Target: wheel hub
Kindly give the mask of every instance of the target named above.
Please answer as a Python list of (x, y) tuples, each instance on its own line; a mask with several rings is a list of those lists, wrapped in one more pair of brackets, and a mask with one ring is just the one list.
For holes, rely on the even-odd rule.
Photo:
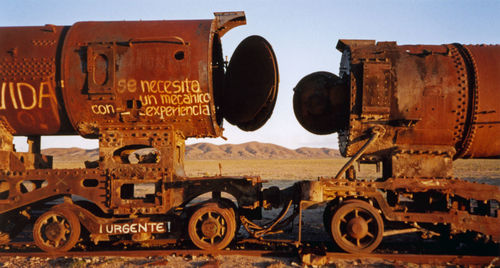
[(202, 223), (201, 230), (204, 236), (210, 238), (211, 238), (216, 236), (220, 227), (217, 221), (210, 219), (208, 220), (207, 220)]
[(62, 230), (61, 226), (57, 222), (53, 222), (48, 224), (45, 229), (45, 234), (47, 238), (48, 239), (52, 241), (58, 240), (63, 234), (62, 235)]
[(347, 233), (352, 237), (358, 239), (360, 239), (366, 236), (368, 232), (368, 224), (366, 220), (361, 217), (355, 217), (348, 222), (347, 227)]

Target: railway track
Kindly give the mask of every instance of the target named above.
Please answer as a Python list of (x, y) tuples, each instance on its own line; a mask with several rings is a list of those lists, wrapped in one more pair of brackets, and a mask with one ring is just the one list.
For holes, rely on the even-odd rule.
[(185, 257), (194, 256), (199, 257), (203, 256), (207, 257), (228, 256), (273, 257), (289, 258), (294, 259), (300, 262), (304, 265), (324, 265), (336, 263), (340, 261), (354, 264), (358, 264), (374, 262), (381, 262), (397, 264), (404, 264), (411, 263), (420, 265), (424, 264), (431, 265), (440, 265), (447, 266), (452, 265), (486, 267), (496, 267), (500, 266), (500, 256), (454, 255), (418, 254), (379, 253), (363, 254), (355, 254), (332, 252), (315, 252), (308, 249), (301, 250), (291, 247), (278, 250), (249, 250), (245, 249), (204, 251), (206, 250), (184, 249), (152, 249), (112, 250), (104, 249), (106, 250), (85, 251), (79, 250), (57, 253), (49, 253), (40, 251), (35, 247), (33, 243), (24, 243), (13, 246), (9, 251), (0, 251), (0, 258), (5, 257), (17, 258), (22, 257), (32, 258), (33, 257), (54, 259), (59, 258), (114, 257), (122, 257), (126, 256), (135, 258), (181, 256)]

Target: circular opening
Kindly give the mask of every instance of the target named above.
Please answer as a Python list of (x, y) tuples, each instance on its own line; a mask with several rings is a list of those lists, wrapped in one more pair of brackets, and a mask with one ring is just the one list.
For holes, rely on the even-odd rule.
[(304, 128), (313, 133), (323, 135), (341, 131), (347, 127), (347, 120), (349, 120), (349, 88), (339, 77), (331, 73), (325, 72), (316, 72), (303, 77), (294, 89), (294, 95), (293, 99), (294, 111), (296, 117), (299, 122)]
[(261, 127), (270, 117), (275, 104), (278, 88), (278, 71), (276, 58), (269, 43), (263, 38), (259, 36), (250, 36), (241, 42), (236, 49), (232, 56), (226, 72), (224, 84), (223, 105), (224, 116), (229, 123), (236, 125), (241, 129), (247, 131), (252, 131)]
[(174, 56), (176, 60), (183, 60), (184, 58), (184, 51), (179, 51), (177, 52), (176, 52)]

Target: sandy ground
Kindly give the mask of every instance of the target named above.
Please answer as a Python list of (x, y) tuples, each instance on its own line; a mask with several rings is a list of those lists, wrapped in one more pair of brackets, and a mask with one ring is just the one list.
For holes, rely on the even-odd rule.
[[(197, 257), (190, 257), (169, 256), (165, 257), (149, 257), (145, 258), (123, 257), (96, 257), (74, 258), (59, 258), (55, 259), (34, 257), (28, 258), (17, 257), (8, 259), (0, 258), (0, 264), (3, 267), (111, 267), (115, 268), (122, 267), (202, 267), (206, 268), (219, 267), (225, 268), (234, 267), (282, 268), (283, 267), (306, 267), (300, 264), (300, 261), (293, 258), (280, 258), (260, 257), (238, 256)], [(435, 266), (419, 266), (408, 264), (395, 263), (388, 261), (366, 260), (340, 261), (321, 267), (397, 267), (437, 267)]]
[(273, 258), (260, 258), (241, 256), (219, 256), (214, 258), (208, 257), (190, 257), (169, 256), (165, 257), (148, 257), (144, 258), (124, 257), (95, 257), (73, 258), (59, 258), (55, 259), (34, 257), (28, 258), (19, 257), (13, 258), (0, 258), (0, 264), (4, 267), (208, 267), (286, 267), (300, 267), (299, 263), (286, 259), (282, 260)]

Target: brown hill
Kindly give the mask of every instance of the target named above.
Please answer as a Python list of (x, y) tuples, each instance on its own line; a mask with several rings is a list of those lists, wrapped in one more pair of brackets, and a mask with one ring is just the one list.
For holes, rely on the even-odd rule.
[(78, 162), (88, 160), (93, 161), (98, 160), (99, 154), (98, 149), (87, 149), (89, 150), (74, 147), (72, 148), (53, 148), (43, 149), (42, 152), (44, 154), (53, 156), (55, 162)]
[[(251, 142), (240, 144), (232, 144), (216, 145), (209, 143), (198, 143), (186, 146), (186, 160), (207, 160), (230, 159), (302, 159), (313, 158), (315, 159), (340, 157), (339, 151), (335, 149), (325, 148), (314, 148), (304, 147), (294, 150), (278, 145), (266, 143)], [(98, 160), (98, 149), (87, 150), (79, 148), (50, 148), (42, 150), (42, 154), (52, 155), (55, 162), (78, 162), (88, 160)]]
[(339, 150), (335, 149), (327, 148), (318, 148), (302, 147), (295, 150), (295, 151), (303, 156), (303, 158), (332, 158), (341, 157)]
[(186, 159), (197, 160), (208, 159), (292, 159), (315, 158), (325, 158), (340, 157), (338, 150), (326, 148), (309, 148), (305, 147), (294, 150), (281, 146), (273, 144), (254, 142), (247, 142), (249, 143), (237, 144), (232, 144), (216, 145), (208, 143), (199, 143), (186, 146)]

